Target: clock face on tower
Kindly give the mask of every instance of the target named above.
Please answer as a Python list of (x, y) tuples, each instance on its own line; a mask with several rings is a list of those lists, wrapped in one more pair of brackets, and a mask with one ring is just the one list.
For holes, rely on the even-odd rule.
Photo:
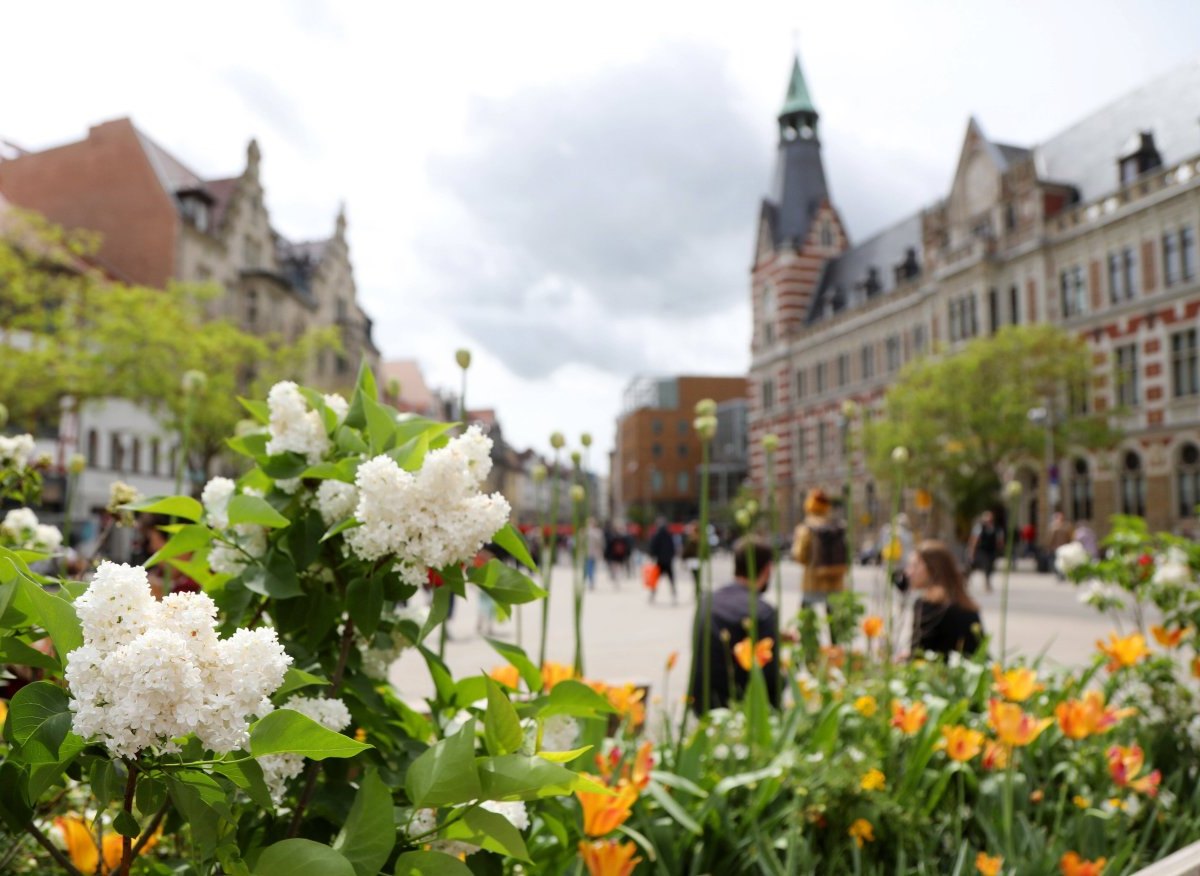
[(795, 127), (790, 125), (784, 127), (783, 134), (784, 139), (788, 141), (792, 141), (796, 139), (797, 135), (797, 131)]
[(808, 140), (813, 138), (815, 133), (813, 128), (808, 125), (803, 125), (800, 129), (799, 134), (802, 139)]

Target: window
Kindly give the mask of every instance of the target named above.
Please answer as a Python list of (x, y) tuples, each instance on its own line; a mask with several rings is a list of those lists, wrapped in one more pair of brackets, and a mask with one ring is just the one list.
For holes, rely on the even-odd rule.
[(837, 358), (837, 379), (839, 387), (845, 387), (849, 381), (850, 361), (848, 353), (841, 353)]
[(796, 430), (796, 457), (798, 465), (804, 465), (807, 461), (807, 451), (806, 432), (803, 427), (798, 426)]
[(1194, 232), (1191, 226), (1184, 226), (1180, 232), (1181, 277), (1182, 281), (1190, 281), (1196, 276), (1196, 249)]
[(926, 330), (924, 325), (917, 325), (912, 330), (912, 342), (915, 353), (919, 354), (924, 352), (926, 347)]
[(1195, 443), (1187, 442), (1180, 447), (1177, 458), (1176, 479), (1178, 517), (1195, 517), (1200, 516), (1197, 505), (1200, 505), (1200, 448)]
[(159, 438), (152, 438), (150, 442), (150, 468), (149, 473), (153, 475), (158, 475), (160, 471), (161, 442)]
[(893, 335), (886, 339), (885, 347), (886, 367), (888, 372), (891, 373), (899, 369), (901, 362), (901, 345), (899, 336)]
[(1129, 344), (1115, 348), (1115, 355), (1117, 403), (1121, 406), (1131, 407), (1137, 405), (1139, 401), (1139, 381), (1136, 344)]
[(689, 490), (689, 472), (679, 472), (677, 475), (677, 482), (676, 484), (677, 492), (682, 493), (687, 493)]
[(123, 470), (124, 460), (124, 453), (120, 435), (117, 433), (111, 433), (110, 438), (109, 469), (119, 472)]
[(89, 429), (87, 437), (87, 449), (86, 454), (89, 467), (98, 467), (98, 434), (96, 429)]
[(833, 244), (833, 234), (830, 222), (828, 220), (821, 222), (820, 229), (820, 245), (823, 247), (831, 247)]
[(1122, 263), (1124, 279), (1123, 286), (1124, 295), (1126, 299), (1132, 299), (1136, 297), (1137, 293), (1137, 280), (1136, 276), (1137, 260), (1134, 249), (1130, 247), (1126, 247), (1122, 253)]
[(764, 411), (769, 411), (774, 407), (775, 397), (775, 387), (773, 379), (769, 378), (763, 381), (761, 389), (762, 391), (762, 405)]
[(130, 466), (130, 471), (138, 474), (141, 470), (141, 440), (138, 438), (134, 438), (131, 443)]
[(652, 456), (657, 459), (662, 457), (662, 446), (659, 442), (654, 442), (651, 449), (652, 451)]
[(1200, 394), (1200, 356), (1198, 356), (1198, 332), (1195, 328), (1171, 334), (1172, 393), (1177, 398)]
[(959, 340), (960, 336), (960, 323), (959, 319), (960, 303), (957, 299), (950, 301), (948, 305), (948, 324), (950, 340), (952, 342)]
[(1110, 302), (1114, 304), (1118, 303), (1121, 299), (1121, 270), (1120, 259), (1116, 253), (1110, 253), (1107, 258), (1108, 270), (1109, 294)]
[(978, 333), (977, 303), (976, 298), (973, 294), (967, 297), (967, 307), (969, 315), (969, 333), (968, 337), (975, 337)]
[(251, 236), (248, 235), (243, 238), (243, 262), (245, 268), (253, 269), (261, 267), (261, 247), (258, 241), (254, 240)]
[(773, 343), (775, 339), (774, 333), (775, 327), (775, 303), (773, 289), (768, 286), (763, 288), (762, 301), (762, 311), (761, 320), (762, 340), (764, 344), (769, 345)]
[(1169, 288), (1178, 282), (1180, 278), (1179, 252), (1177, 246), (1177, 236), (1170, 232), (1163, 235), (1162, 240), (1162, 250), (1164, 285)]
[(823, 362), (817, 364), (815, 368), (815, 387), (818, 394), (824, 393), (827, 386), (827, 364)]
[(252, 327), (256, 325), (258, 316), (258, 297), (257, 290), (252, 288), (247, 291), (246, 298), (246, 320), (248, 325)]
[(1020, 323), (1019, 289), (1017, 285), (1011, 285), (1009, 291), (1009, 321), (1011, 325), (1016, 325)]
[(997, 288), (990, 288), (988, 294), (988, 316), (989, 320), (988, 325), (989, 334), (994, 334), (1000, 326), (999, 301), (999, 294)]
[(1087, 459), (1076, 459), (1072, 467), (1073, 469), (1071, 480), (1071, 520), (1092, 520), (1092, 476), (1088, 469)]
[(681, 419), (677, 421), (677, 434), (680, 436), (687, 436), (690, 431), (690, 427), (689, 422), (685, 419)]
[(861, 362), (861, 376), (864, 381), (874, 377), (875, 367), (875, 349), (873, 344), (867, 344), (862, 347), (860, 352)]
[(651, 473), (651, 491), (657, 493), (662, 492), (664, 480), (663, 475), (660, 471), (652, 470)]
[(1082, 266), (1076, 266), (1070, 269), (1062, 271), (1060, 277), (1061, 310), (1063, 318), (1068, 318), (1080, 315), (1086, 312), (1086, 285)]
[(684, 443), (680, 443), (677, 446), (678, 457), (683, 458), (687, 458), (688, 454), (688, 445)]
[(825, 422), (819, 422), (817, 432), (817, 458), (819, 462), (825, 461), (828, 453), (828, 444), (829, 436), (828, 434), (829, 424)]
[(663, 432), (663, 424), (661, 420), (653, 419), (651, 423), (652, 434), (657, 435), (661, 435)]
[(1140, 454), (1134, 451), (1126, 451), (1122, 459), (1120, 480), (1121, 498), (1121, 513), (1128, 515), (1145, 516), (1145, 481)]
[(795, 393), (797, 400), (802, 399), (807, 393), (807, 375), (805, 370), (801, 369), (796, 372), (795, 377)]

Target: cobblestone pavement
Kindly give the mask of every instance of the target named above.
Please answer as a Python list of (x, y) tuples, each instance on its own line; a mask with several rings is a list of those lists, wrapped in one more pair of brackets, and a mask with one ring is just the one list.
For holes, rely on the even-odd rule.
[[(651, 684), (655, 695), (661, 694), (666, 661), (672, 652), (679, 652), (679, 662), (669, 681), (671, 697), (683, 693), (690, 651), (689, 631), (694, 609), (692, 580), (686, 569), (678, 569), (678, 601), (672, 600), (669, 586), (664, 580), (652, 604), (639, 580), (632, 578), (612, 581), (604, 567), (598, 570), (596, 588), (586, 594), (584, 610), (585, 671), (588, 676), (614, 683), (628, 681)], [(1078, 665), (1089, 661), (1094, 652), (1095, 641), (1109, 632), (1112, 624), (1090, 607), (1079, 603), (1077, 589), (1071, 584), (1057, 582), (1053, 575), (1018, 571), (1011, 576), (1008, 636), (1010, 651), (1031, 657), (1044, 652), (1046, 665)], [(503, 662), (477, 630), (478, 597), (474, 596), (465, 602), (459, 601), (452, 619), (446, 658), (456, 678), (487, 670)], [(563, 563), (553, 570), (547, 659), (568, 663), (573, 660), (572, 607), (572, 569)], [(409, 701), (421, 700), (433, 690), (421, 656), (409, 650), (392, 668), (391, 678), (401, 695)], [(993, 575), (994, 593), (983, 592), (982, 578), (977, 574), (971, 582), (971, 592), (982, 605), (985, 630), (994, 637), (999, 635), (1001, 573)], [(883, 613), (884, 571), (877, 567), (856, 567), (854, 574), (856, 589), (869, 595), (871, 613)], [(541, 605), (523, 606), (520, 643), (535, 660), (539, 637)], [(799, 605), (800, 568), (788, 560), (783, 566), (784, 618), (793, 617)], [(895, 607), (901, 649), (908, 650), (912, 616), (897, 599)], [(731, 578), (732, 562), (727, 553), (714, 558), (714, 581), (717, 587)], [(515, 619), (494, 624), (494, 637), (509, 642), (518, 641)], [(767, 597), (773, 601), (773, 583)]]

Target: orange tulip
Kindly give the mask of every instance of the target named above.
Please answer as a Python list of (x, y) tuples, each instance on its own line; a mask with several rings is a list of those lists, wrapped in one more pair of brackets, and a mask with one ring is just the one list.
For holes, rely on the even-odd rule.
[(603, 687), (600, 691), (609, 701), (618, 714), (629, 719), (632, 727), (640, 727), (645, 721), (645, 708), (644, 704), (645, 690), (630, 683), (620, 686), (611, 686)]
[(985, 744), (981, 764), (987, 770), (992, 770), (1001, 769), (1007, 766), (1008, 762), (1008, 748), (1002, 744), (993, 740), (988, 740)]
[[(123, 849), (123, 837), (115, 832), (106, 833), (103, 839), (102, 846), (98, 846), (90, 825), (86, 820), (75, 814), (54, 818), (54, 825), (62, 834), (68, 855), (76, 868), (84, 874), (95, 873), (103, 860), (103, 871), (107, 872), (115, 869), (121, 864)], [(147, 852), (155, 846), (162, 832), (161, 826), (149, 839), (142, 849), (142, 853)]]
[(644, 790), (650, 781), (650, 774), (655, 765), (655, 758), (653, 752), (653, 742), (645, 741), (640, 745), (634, 758), (632, 770), (632, 783), (640, 790)]
[(884, 626), (883, 617), (872, 615), (865, 618), (862, 622), (862, 629), (865, 636), (869, 639), (877, 638), (883, 632)]
[(1037, 683), (1037, 672), (1031, 669), (1020, 667), (1003, 671), (999, 664), (993, 664), (994, 688), (1003, 698), (1016, 702), (1022, 702), (1028, 699), (1035, 693), (1044, 689), (1044, 686)]
[(543, 687), (543, 691), (548, 693), (558, 683), (565, 680), (571, 680), (576, 678), (573, 668), (564, 664), (553, 662), (546, 662), (542, 667)]
[(1088, 690), (1082, 700), (1068, 700), (1056, 705), (1055, 713), (1061, 731), (1069, 738), (1078, 740), (1109, 730), (1118, 720), (1136, 713), (1136, 709), (1130, 708), (1116, 709), (1105, 706), (1102, 693), (1096, 690)]
[(873, 832), (873, 827), (871, 823), (865, 819), (859, 818), (854, 821), (849, 828), (848, 833), (854, 840), (857, 846), (861, 849), (865, 842), (874, 842), (875, 838)]
[(989, 856), (984, 852), (980, 851), (977, 855), (975, 862), (977, 872), (983, 876), (996, 876), (1000, 873), (1003, 862), (1002, 856)]
[(1112, 631), (1109, 636), (1109, 643), (1098, 640), (1096, 644), (1098, 649), (1109, 657), (1107, 667), (1110, 672), (1125, 667), (1131, 667), (1150, 653), (1146, 645), (1144, 637), (1138, 632), (1122, 638)]
[(638, 850), (633, 842), (619, 843), (613, 839), (604, 841), (592, 842), (580, 841), (579, 851), (589, 876), (629, 876), (642, 858), (633, 856)]
[(1117, 785), (1121, 787), (1127, 787), (1136, 792), (1144, 793), (1152, 797), (1156, 796), (1161, 779), (1161, 772), (1157, 769), (1145, 776), (1137, 777), (1144, 765), (1144, 753), (1138, 744), (1127, 747), (1115, 745), (1109, 748), (1107, 754), (1110, 774)]
[(679, 651), (672, 651), (669, 655), (666, 662), (666, 668), (668, 672), (673, 670), (677, 663), (679, 655)]
[(520, 681), (520, 675), (518, 669), (510, 664), (502, 665), (492, 669), (489, 673), (489, 677), (505, 687), (515, 690), (519, 687)]
[(1192, 631), (1190, 627), (1183, 627), (1172, 630), (1168, 630), (1164, 627), (1159, 625), (1152, 625), (1151, 630), (1154, 637), (1159, 644), (1168, 648), (1174, 648), (1178, 646), (1184, 637)]
[(845, 663), (846, 655), (843, 647), (837, 645), (821, 646), (820, 651), (826, 662), (831, 667), (841, 669)]
[(630, 818), (631, 808), (638, 796), (638, 788), (623, 780), (616, 785), (615, 794), (607, 794), (598, 792), (576, 791), (576, 795), (580, 801), (583, 811), (584, 831), (588, 836), (602, 837), (610, 833)]
[(1063, 876), (1100, 876), (1108, 859), (1102, 857), (1091, 861), (1082, 859), (1075, 851), (1065, 853), (1060, 860), (1060, 869)]
[[(753, 644), (753, 658), (761, 668), (772, 660), (774, 642), (772, 638), (768, 637), (759, 640)], [(750, 671), (752, 658), (751, 641), (748, 637), (734, 645), (733, 652), (736, 661), (741, 668), (746, 671)]]
[(999, 741), (1009, 747), (1029, 745), (1054, 721), (1050, 718), (1038, 719), (1022, 710), (1017, 704), (1003, 702), (992, 698), (989, 702), (989, 725), (995, 731)]
[(892, 716), (891, 725), (899, 729), (907, 735), (912, 735), (918, 732), (926, 722), (928, 717), (927, 709), (923, 703), (917, 702), (907, 707), (898, 700), (893, 700), (891, 704)]
[(942, 738), (935, 746), (940, 749), (944, 749), (949, 757), (956, 762), (965, 762), (970, 760), (982, 751), (984, 736), (981, 732), (959, 725), (941, 727)]

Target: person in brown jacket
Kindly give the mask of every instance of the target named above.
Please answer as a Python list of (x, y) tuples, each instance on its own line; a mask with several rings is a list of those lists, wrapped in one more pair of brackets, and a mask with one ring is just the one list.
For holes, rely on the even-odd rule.
[(818, 488), (809, 491), (804, 504), (805, 520), (795, 528), (791, 557), (804, 566), (802, 582), (802, 606), (826, 602), (829, 594), (844, 589), (848, 557), (844, 526), (830, 519), (831, 501), (824, 491)]

